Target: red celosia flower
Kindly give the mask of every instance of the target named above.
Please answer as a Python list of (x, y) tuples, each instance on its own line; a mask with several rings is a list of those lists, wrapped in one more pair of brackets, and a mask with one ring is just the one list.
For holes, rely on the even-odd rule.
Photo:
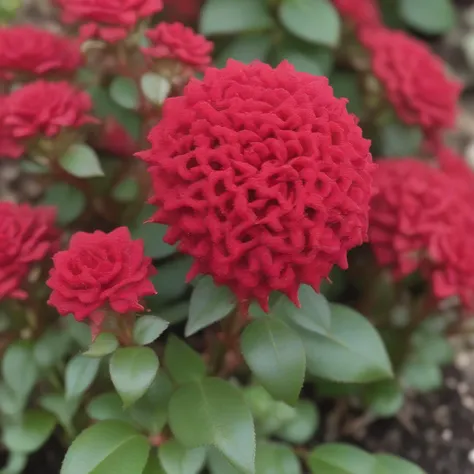
[(287, 61), (274, 68), (259, 62), (247, 65), (231, 60), (223, 70), (208, 68), (203, 81), (192, 79), (182, 97), (168, 99), (164, 104), (163, 119), (150, 133), (152, 149), (139, 155), (149, 164), (155, 194), (150, 201), (159, 208), (152, 220), (170, 225), (165, 240), (169, 243), (180, 241), (179, 250), (196, 258), (188, 279), (199, 273), (212, 275), (216, 283), (228, 285), (241, 300), (256, 299), (266, 309), (271, 290), (281, 290), (297, 303), (297, 289), (302, 282), (317, 288), (335, 264), (347, 268), (346, 252), (366, 239), (369, 201), (371, 190), (372, 159), (369, 150), (370, 141), (364, 139), (355, 117), (346, 111), (346, 100), (335, 98), (326, 78), (297, 72)]
[(164, 3), (167, 8), (168, 13), (168, 7), (170, 11), (170, 15), (167, 15), (179, 21), (193, 21), (197, 19), (199, 15), (200, 9), (203, 3), (203, 0), (164, 0)]
[(134, 29), (139, 21), (151, 16), (160, 11), (163, 7), (162, 0), (56, 0), (62, 9), (62, 18), (65, 23), (82, 23), (80, 31), (82, 39), (97, 38), (113, 43), (126, 38)]
[(97, 149), (105, 151), (120, 157), (132, 157), (137, 150), (137, 145), (125, 128), (113, 117), (108, 117), (104, 122), (104, 127), (101, 131), (100, 135), (94, 144)]
[(142, 298), (156, 293), (153, 285), (149, 278), (155, 271), (150, 258), (144, 256), (143, 240), (132, 241), (127, 227), (120, 227), (108, 234), (98, 231), (91, 233), (78, 232), (71, 238), (69, 250), (58, 252), (53, 258), (54, 264), (47, 285), (53, 290), (48, 303), (56, 308), (61, 315), (72, 313), (77, 320), (81, 320), (92, 315), (96, 310), (109, 308), (114, 311), (123, 314), (145, 309), (140, 302)]
[(332, 0), (332, 2), (341, 15), (342, 16), (353, 23), (357, 29), (358, 28), (368, 26), (380, 26), (382, 23), (382, 18), (377, 1), (378, 0)]
[[(451, 161), (449, 167), (456, 173), (449, 174), (432, 164), (409, 158), (382, 160), (375, 174), (374, 183), (379, 191), (371, 202), (369, 238), (379, 265), (390, 267), (396, 278), (401, 278), (419, 270), (430, 284), (435, 298), (440, 300), (453, 296), (459, 296), (466, 307), (474, 307), (474, 271), (472, 267), (474, 252), (470, 237), (474, 232), (474, 217), (470, 208), (471, 200), (467, 201), (465, 197), (465, 179), (457, 171), (465, 164)], [(468, 169), (464, 168), (465, 173), (472, 174)]]
[(7, 104), (8, 98), (4, 96), (0, 96), (0, 158), (9, 158), (13, 159), (20, 158), (24, 150), (23, 146), (14, 139), (11, 134), (11, 130), (5, 125), (4, 120), (6, 116), (7, 108)]
[(418, 124), (428, 133), (435, 133), (440, 129), (454, 126), (456, 111), (456, 104), (462, 87), (458, 82), (451, 80), (446, 76), (442, 61), (432, 53), (425, 44), (400, 31), (389, 30), (385, 28), (366, 28), (361, 31), (361, 41), (367, 47), (372, 58), (372, 67), (374, 75), (380, 80), (384, 87), (388, 98), (394, 107), (400, 118), (408, 124)]
[(82, 58), (78, 43), (67, 38), (33, 26), (26, 25), (4, 28), (0, 28), (0, 77), (12, 78), (16, 74), (29, 74), (35, 76), (49, 74), (70, 74), (75, 72), (82, 63)]
[(184, 64), (192, 67), (196, 69), (202, 70), (211, 63), (211, 55), (213, 48), (213, 43), (209, 41), (203, 36), (196, 33), (190, 28), (183, 25), (182, 23), (177, 22), (172, 24), (166, 23), (160, 23), (154, 28), (147, 31), (146, 35), (151, 42), (151, 47), (142, 48), (142, 51), (146, 56), (157, 59), (167, 59), (176, 60)]
[(9, 129), (11, 136), (17, 140), (43, 136), (52, 138), (65, 129), (74, 129), (96, 121), (89, 114), (92, 108), (92, 103), (88, 94), (75, 88), (66, 82), (57, 82), (53, 83), (39, 80), (23, 87), (12, 93), (7, 101), (7, 109), (5, 114), (4, 123)]
[(55, 209), (51, 207), (39, 207), (33, 208), (26, 204), (20, 205), (7, 202), (0, 202), (0, 239), (2, 243), (0, 247), (0, 300), (5, 298), (26, 299), (27, 293), (21, 287), (33, 265), (52, 255), (59, 248), (59, 231), (54, 227), (55, 215)]

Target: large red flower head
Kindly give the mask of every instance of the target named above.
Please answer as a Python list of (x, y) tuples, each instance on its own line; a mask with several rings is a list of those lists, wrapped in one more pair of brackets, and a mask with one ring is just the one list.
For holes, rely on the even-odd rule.
[(155, 288), (149, 278), (155, 271), (150, 258), (144, 256), (144, 246), (141, 240), (133, 241), (127, 228), (120, 227), (108, 234), (98, 231), (91, 233), (78, 232), (71, 238), (69, 250), (58, 252), (53, 258), (54, 262), (47, 285), (53, 290), (48, 303), (55, 307), (62, 316), (72, 313), (77, 320), (81, 320), (92, 315), (96, 310), (109, 309), (122, 314), (144, 310), (140, 301), (143, 297), (156, 294)]
[(192, 79), (182, 97), (168, 99), (164, 105), (163, 119), (150, 133), (151, 150), (139, 155), (148, 162), (155, 193), (150, 201), (159, 208), (152, 220), (169, 225), (165, 240), (169, 243), (180, 241), (179, 250), (196, 258), (188, 278), (199, 273), (212, 275), (217, 283), (228, 285), (241, 300), (256, 299), (266, 309), (271, 290), (283, 291), (296, 303), (299, 284), (308, 283), (316, 289), (336, 263), (345, 269), (347, 251), (366, 240), (369, 201), (371, 190), (372, 159), (369, 150), (370, 142), (363, 138), (356, 117), (346, 111), (346, 100), (335, 98), (326, 78), (297, 72), (285, 61), (275, 69), (258, 61), (248, 65), (231, 60), (223, 70), (208, 68), (202, 81)]
[(177, 22), (175, 23), (159, 23), (155, 28), (148, 30), (146, 35), (151, 43), (150, 47), (142, 48), (143, 53), (148, 57), (156, 59), (167, 59), (174, 60), (198, 70), (202, 70), (209, 66), (212, 60), (211, 56), (213, 48), (213, 43), (209, 41), (203, 36), (196, 33), (190, 28), (183, 25), (182, 23)]
[(0, 247), (0, 300), (7, 298), (24, 299), (28, 296), (22, 285), (34, 265), (49, 257), (59, 248), (59, 231), (54, 227), (55, 215), (54, 207), (39, 207), (33, 208), (26, 204), (22, 205), (6, 202), (0, 202), (0, 239), (2, 243)]
[(0, 77), (12, 78), (16, 74), (28, 75), (34, 77), (40, 75), (50, 74), (61, 75), (74, 73), (81, 66), (82, 60), (79, 44), (65, 37), (57, 35), (45, 30), (28, 25), (0, 28)]
[(457, 82), (449, 79), (445, 73), (442, 61), (432, 53), (426, 45), (400, 31), (389, 30), (385, 28), (365, 28), (361, 34), (361, 41), (368, 49), (371, 56), (373, 73), (383, 84), (387, 97), (394, 107), (399, 117), (408, 124), (420, 125), (428, 133), (435, 133), (444, 128), (449, 128), (454, 125), (456, 113), (456, 105), (462, 86)]
[(367, 26), (371, 27), (382, 25), (382, 19), (377, 0), (332, 0), (332, 2), (341, 15), (343, 17), (354, 24), (357, 29)]
[(86, 124), (96, 122), (89, 114), (92, 108), (92, 103), (88, 94), (75, 88), (66, 82), (57, 82), (53, 83), (39, 80), (23, 87), (13, 92), (7, 101), (7, 109), (5, 115), (4, 122), (13, 138), (19, 140), (42, 137), (51, 138), (57, 136), (63, 130), (79, 128)]
[(11, 130), (5, 125), (4, 121), (6, 116), (7, 110), (7, 104), (8, 98), (5, 96), (0, 96), (0, 159), (4, 158), (8, 158), (15, 159), (20, 158), (24, 150), (23, 146), (14, 139), (11, 134)]
[(96, 38), (113, 43), (125, 39), (135, 28), (138, 22), (159, 12), (163, 7), (162, 0), (56, 0), (62, 9), (62, 18), (65, 23), (81, 23), (80, 33), (82, 39)]

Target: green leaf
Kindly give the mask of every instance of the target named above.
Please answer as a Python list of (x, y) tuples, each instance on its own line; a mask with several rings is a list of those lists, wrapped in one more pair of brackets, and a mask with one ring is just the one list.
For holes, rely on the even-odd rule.
[(247, 326), (242, 335), (241, 342), (242, 352), (245, 360), (253, 373), (266, 390), (276, 399), (282, 400), (291, 405), (296, 403), (304, 381), (306, 366), (305, 350), (301, 340), (284, 322), (275, 318), (268, 317), (257, 319)]
[(145, 254), (155, 259), (160, 259), (172, 255), (176, 250), (174, 246), (171, 246), (162, 241), (168, 228), (165, 225), (152, 223), (143, 223), (151, 217), (154, 211), (153, 207), (146, 205), (137, 218), (137, 224), (131, 228), (131, 234), (133, 239), (143, 239), (145, 248)]
[(99, 159), (95, 151), (87, 145), (83, 144), (72, 144), (67, 150), (63, 156), (59, 159), (59, 163), (63, 169), (73, 176), (80, 178), (89, 178), (93, 177), (104, 176)]
[(271, 36), (267, 34), (246, 34), (248, 35), (237, 36), (219, 55), (215, 63), (216, 67), (224, 68), (229, 58), (248, 64), (255, 60), (265, 61), (270, 50), (271, 46)]
[(364, 105), (361, 91), (359, 86), (357, 74), (354, 72), (343, 72), (337, 71), (331, 75), (330, 84), (333, 87), (334, 95), (339, 98), (344, 98), (348, 99), (347, 110), (359, 117), (364, 113)]
[(139, 189), (138, 183), (135, 179), (131, 178), (127, 178), (116, 185), (112, 191), (112, 195), (114, 199), (120, 202), (124, 202), (125, 203), (134, 201), (138, 195)]
[(374, 456), (377, 466), (377, 470), (376, 474), (427, 474), (422, 469), (415, 465), (403, 459), (396, 456), (389, 455), (383, 454), (378, 454)]
[(418, 361), (433, 364), (443, 365), (446, 364), (451, 363), (454, 357), (454, 348), (444, 335), (438, 334), (432, 334), (420, 331), (414, 334), (413, 341), (413, 357)]
[(171, 335), (168, 339), (165, 349), (164, 357), (165, 365), (171, 376), (177, 383), (182, 384), (188, 382), (202, 379), (206, 374), (206, 366), (200, 355), (196, 352), (182, 340), (173, 335)]
[(298, 296), (301, 307), (299, 308), (284, 295), (282, 295), (270, 312), (282, 317), (289, 324), (311, 332), (323, 334), (327, 334), (331, 327), (331, 311), (328, 302), (324, 296), (315, 292), (309, 285), (302, 285), (299, 289)]
[(109, 91), (111, 97), (115, 102), (121, 106), (126, 109), (136, 109), (139, 105), (139, 92), (136, 84), (134, 80), (130, 78), (126, 77), (116, 77), (110, 85)]
[(364, 400), (370, 411), (376, 415), (382, 417), (391, 417), (397, 414), (403, 406), (404, 400), (404, 393), (396, 381), (392, 380), (375, 383), (365, 387)]
[(198, 474), (201, 470), (205, 462), (206, 454), (206, 449), (203, 447), (188, 449), (181, 445), (175, 440), (171, 440), (159, 447), (159, 458), (162, 466), (167, 474)]
[(415, 156), (419, 153), (422, 143), (424, 137), (421, 128), (415, 126), (411, 126), (398, 122), (390, 123), (381, 128), (380, 135), (381, 145), (383, 156), (390, 157), (400, 157)]
[(306, 348), (307, 363), (308, 371), (313, 375), (335, 381), (350, 383), (367, 383), (393, 377), (391, 365), (385, 348), (380, 336), (368, 320), (351, 308), (340, 305), (331, 305), (332, 314), (331, 319), (331, 332), (325, 335), (300, 331), (300, 335)]
[(133, 329), (133, 335), (134, 341), (138, 344), (143, 345), (147, 345), (151, 343), (157, 339), (167, 328), (169, 326), (169, 322), (164, 320), (159, 317), (151, 315), (146, 315), (138, 318)]
[(308, 458), (308, 464), (313, 474), (372, 474), (375, 466), (375, 460), (372, 456), (358, 448), (343, 444), (338, 444), (334, 443), (321, 445), (311, 452)]
[(166, 474), (161, 465), (158, 459), (155, 455), (154, 453), (151, 453), (148, 460), (147, 464), (142, 474)]
[(76, 397), (80, 397), (92, 384), (98, 372), (100, 361), (100, 359), (91, 358), (81, 355), (77, 355), (68, 362), (65, 371), (65, 386), (66, 398), (69, 399)]
[(450, 0), (399, 0), (400, 9), (400, 13), (404, 21), (412, 28), (422, 33), (435, 35), (445, 33), (452, 29), (455, 23), (455, 9)]
[(46, 394), (39, 399), (40, 406), (49, 412), (56, 416), (56, 417), (63, 427), (71, 433), (73, 429), (72, 424), (72, 420), (79, 406), (79, 398), (71, 399), (66, 399), (63, 394)]
[(190, 448), (206, 445), (212, 445), (221, 451), (232, 464), (245, 474), (255, 474), (255, 436), (252, 416), (239, 390), (234, 386), (223, 380), (215, 378), (207, 378), (201, 381), (191, 382), (178, 389), (172, 396), (169, 406), (169, 421), (172, 432), (180, 443)]
[(424, 362), (415, 360), (409, 360), (403, 367), (401, 373), (401, 378), (403, 385), (422, 392), (429, 392), (437, 389), (442, 386), (443, 378), (441, 370), (435, 363)]
[(119, 344), (118, 340), (113, 334), (104, 332), (99, 334), (87, 351), (82, 354), (85, 356), (90, 357), (94, 357), (99, 358), (112, 353), (118, 348)]
[(42, 205), (48, 205), (55, 206), (57, 211), (57, 221), (62, 225), (68, 225), (79, 217), (85, 209), (86, 203), (86, 199), (83, 193), (76, 188), (66, 183), (56, 183), (47, 187), (45, 194), (42, 200)]
[(230, 289), (225, 286), (216, 286), (213, 281), (212, 277), (207, 276), (202, 278), (194, 289), (191, 296), (189, 316), (185, 331), (186, 338), (224, 318), (236, 307), (237, 303), (236, 299)]
[(0, 383), (0, 413), (13, 417), (21, 417), (22, 412), (24, 408), (26, 402), (25, 398), (17, 396), (14, 391), (5, 384)]
[(141, 78), (141, 88), (146, 98), (151, 102), (155, 104), (162, 104), (168, 96), (171, 89), (171, 84), (168, 79), (158, 74), (150, 72), (146, 72)]
[(268, 29), (272, 26), (273, 22), (267, 8), (262, 0), (239, 0), (239, 3), (234, 0), (207, 0), (202, 10), (201, 15), (200, 32), (206, 35), (230, 34), (259, 30)]
[(256, 459), (256, 474), (302, 474), (302, 467), (296, 454), (287, 446), (281, 444), (264, 442), (260, 442), (257, 446)]
[(56, 424), (56, 418), (49, 413), (39, 410), (30, 410), (25, 413), (20, 424), (16, 425), (5, 425), (3, 433), (3, 443), (8, 450), (21, 453), (31, 453), (36, 451), (48, 440), (52, 433)]
[(319, 412), (314, 403), (307, 400), (300, 400), (297, 405), (294, 418), (283, 426), (276, 434), (277, 436), (285, 441), (295, 444), (300, 445), (304, 444), (312, 439), (316, 431), (319, 426), (320, 418)]
[(282, 402), (274, 402), (272, 409), (268, 415), (260, 420), (257, 426), (257, 434), (263, 436), (268, 437), (272, 435), (276, 435), (277, 432), (293, 420), (295, 419), (296, 413), (296, 409)]
[(46, 368), (51, 367), (62, 359), (69, 350), (70, 340), (69, 336), (63, 331), (54, 329), (50, 329), (43, 334), (36, 342), (33, 349), (34, 358), (39, 367)]
[(130, 422), (130, 416), (124, 411), (121, 398), (118, 394), (114, 392), (102, 394), (94, 398), (87, 406), (86, 410), (87, 414), (91, 419), (100, 421), (111, 420), (116, 420)]
[(208, 467), (210, 471), (210, 474), (241, 474), (241, 472), (234, 467), (227, 460), (217, 449), (211, 447), (208, 451)]
[(37, 380), (38, 376), (38, 369), (34, 361), (34, 357), (33, 348), (30, 344), (22, 342), (14, 342), (8, 347), (3, 356), (2, 361), (2, 375), (4, 380), (7, 385), (14, 393), (18, 397), (23, 401), (27, 399)]
[(65, 318), (66, 326), (66, 331), (70, 337), (72, 339), (77, 342), (80, 347), (84, 349), (88, 348), (92, 342), (91, 332), (90, 328), (87, 324), (82, 322), (76, 321), (72, 315)]
[(147, 439), (126, 423), (118, 421), (103, 421), (83, 431), (74, 441), (67, 452), (61, 469), (60, 474), (123, 474), (142, 473), (148, 461), (149, 446)]
[(333, 5), (327, 0), (293, 0), (280, 2), (278, 14), (283, 26), (290, 32), (299, 38), (308, 42), (318, 44), (323, 44), (332, 47), (338, 46), (341, 33), (341, 24), (339, 16)]
[(1, 470), (0, 469), (0, 474), (22, 474), (24, 471), (28, 460), (28, 456), (23, 453), (13, 452), (9, 453), (7, 465)]
[(113, 383), (123, 402), (125, 407), (129, 406), (143, 396), (155, 378), (159, 367), (159, 361), (157, 355), (152, 349), (144, 347), (128, 347), (119, 349), (114, 353), (110, 361), (110, 375)]
[(172, 325), (179, 323), (187, 319), (189, 311), (189, 301), (185, 300), (165, 307), (159, 307), (159, 317), (160, 317), (168, 322)]

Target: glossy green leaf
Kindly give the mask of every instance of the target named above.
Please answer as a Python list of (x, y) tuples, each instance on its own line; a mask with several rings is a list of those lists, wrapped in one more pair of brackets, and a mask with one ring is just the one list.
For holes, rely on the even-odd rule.
[(299, 445), (305, 444), (313, 438), (319, 426), (320, 416), (315, 403), (307, 400), (300, 400), (296, 406), (295, 414), (292, 420), (287, 423), (277, 431), (276, 435), (281, 439), (294, 444)]
[(110, 95), (115, 102), (126, 109), (136, 109), (139, 104), (139, 92), (136, 84), (134, 80), (130, 78), (126, 77), (116, 77), (112, 82), (109, 89)]
[(37, 380), (38, 376), (38, 369), (34, 359), (33, 345), (23, 342), (14, 342), (8, 347), (3, 356), (1, 364), (3, 378), (8, 387), (14, 392), (14, 394), (22, 400), (26, 400)]
[(37, 451), (48, 439), (51, 435), (56, 424), (56, 418), (49, 413), (39, 410), (30, 410), (25, 413), (22, 418), (21, 423), (12, 425), (6, 424), (3, 431), (3, 443), (8, 450), (23, 453), (31, 453)]
[(99, 358), (112, 353), (118, 348), (119, 344), (118, 340), (113, 334), (104, 332), (99, 334), (96, 339), (92, 343), (89, 348), (83, 355), (90, 357), (97, 357)]
[(92, 342), (91, 332), (90, 328), (87, 324), (82, 322), (76, 321), (72, 315), (70, 315), (65, 318), (66, 328), (66, 332), (69, 334), (70, 338), (77, 342), (80, 347), (84, 349), (88, 348)]
[(68, 225), (79, 217), (85, 209), (86, 203), (86, 199), (83, 193), (76, 188), (66, 183), (56, 183), (47, 187), (45, 194), (42, 200), (42, 205), (47, 205), (54, 206), (57, 211), (57, 221), (62, 225)]
[(229, 59), (233, 59), (248, 64), (255, 60), (265, 61), (270, 50), (271, 46), (271, 37), (267, 34), (260, 34), (248, 34), (235, 37), (232, 41), (219, 55), (215, 63), (216, 67), (224, 67)]
[(63, 169), (73, 176), (80, 178), (88, 178), (102, 176), (104, 175), (99, 159), (95, 151), (87, 145), (83, 144), (72, 144), (67, 150), (63, 156), (59, 159), (59, 163)]
[(333, 47), (337, 46), (339, 42), (341, 31), (341, 24), (339, 16), (334, 7), (329, 0), (293, 0), (280, 2), (278, 14), (283, 26), (290, 32), (299, 38), (308, 42), (318, 44), (322, 44)]
[(424, 137), (421, 128), (404, 124), (400, 122), (394, 122), (386, 125), (381, 128), (380, 133), (381, 147), (383, 156), (392, 157), (399, 157), (416, 156), (420, 151)]
[(282, 400), (289, 404), (295, 404), (303, 385), (306, 367), (305, 349), (299, 336), (288, 326), (283, 321), (270, 317), (257, 319), (247, 326), (242, 335), (241, 342), (242, 351), (244, 358), (252, 372), (263, 386), (275, 399)]
[(324, 296), (315, 292), (309, 285), (301, 285), (298, 293), (298, 297), (300, 304), (300, 308), (296, 307), (286, 296), (282, 295), (272, 309), (271, 313), (281, 317), (289, 324), (311, 332), (325, 334), (331, 329), (331, 311), (328, 302)]
[(206, 366), (200, 355), (189, 346), (185, 342), (173, 335), (171, 335), (168, 340), (165, 349), (164, 357), (165, 365), (170, 375), (177, 383), (182, 384), (190, 381), (202, 379), (206, 374)]
[(80, 402), (79, 398), (68, 399), (67, 400), (63, 394), (50, 394), (45, 394), (40, 398), (39, 403), (42, 408), (56, 416), (60, 424), (70, 433), (73, 431), (72, 420), (78, 409)]
[(337, 71), (330, 76), (330, 84), (333, 88), (335, 97), (348, 99), (347, 110), (361, 118), (364, 110), (364, 106), (362, 94), (362, 90), (360, 89), (358, 75), (354, 72), (342, 71)]
[(120, 202), (131, 202), (135, 200), (138, 195), (139, 191), (139, 187), (137, 181), (132, 178), (127, 178), (119, 183), (113, 188), (112, 195), (114, 199)]
[(150, 344), (154, 341), (166, 330), (169, 325), (169, 322), (164, 320), (159, 317), (151, 315), (146, 315), (138, 318), (134, 326), (133, 331), (133, 335), (134, 341), (138, 344), (142, 345), (146, 345)]
[(167, 474), (198, 474), (201, 470), (205, 462), (206, 456), (206, 449), (203, 447), (199, 447), (191, 449), (186, 448), (180, 444), (175, 440), (171, 440), (159, 447), (159, 459), (166, 473)]
[(186, 276), (192, 264), (192, 258), (188, 256), (180, 256), (158, 267), (158, 273), (151, 278), (154, 285), (157, 290), (157, 294), (150, 298), (155, 304), (167, 304), (175, 301), (181, 298), (188, 288), (188, 285), (186, 281)]
[(409, 360), (402, 369), (401, 374), (401, 378), (403, 385), (421, 392), (427, 392), (435, 390), (442, 386), (443, 378), (441, 370), (437, 364), (433, 363), (414, 360)]
[(373, 474), (427, 474), (421, 468), (399, 457), (390, 455), (382, 454), (378, 454), (374, 456), (376, 462), (377, 468), (376, 472)]
[(136, 219), (136, 224), (130, 228), (132, 239), (142, 239), (144, 242), (145, 250), (145, 254), (155, 259), (164, 258), (173, 254), (176, 250), (174, 246), (171, 246), (162, 241), (168, 228), (165, 225), (145, 222), (153, 215), (154, 209), (152, 206), (146, 205)]
[(297, 456), (289, 447), (282, 444), (263, 442), (257, 444), (256, 459), (256, 474), (299, 474), (303, 473), (301, 464)]
[(255, 474), (255, 436), (252, 416), (238, 388), (223, 380), (215, 378), (207, 378), (200, 381), (191, 382), (178, 389), (172, 396), (169, 406), (169, 421), (172, 432), (180, 443), (190, 448), (206, 445), (214, 446), (236, 467), (244, 474)]
[(143, 396), (154, 380), (158, 371), (159, 365), (159, 361), (157, 355), (152, 349), (144, 347), (128, 347), (119, 349), (114, 353), (110, 361), (110, 373), (111, 379), (125, 406), (129, 406)]
[(25, 397), (20, 397), (9, 387), (5, 383), (0, 383), (0, 413), (13, 417), (21, 417), (22, 412), (24, 408), (26, 401)]
[(13, 452), (9, 454), (7, 463), (4, 468), (0, 470), (0, 474), (22, 474), (24, 471), (28, 460), (28, 456), (23, 453)]
[(236, 298), (228, 287), (224, 286), (216, 286), (213, 281), (212, 277), (206, 276), (199, 281), (191, 296), (189, 316), (185, 331), (186, 338), (189, 337), (202, 329), (226, 317), (236, 307), (237, 303)]
[(404, 402), (404, 396), (403, 391), (396, 381), (392, 380), (388, 380), (365, 386), (364, 399), (365, 403), (371, 412), (380, 417), (391, 417), (396, 415), (402, 407)]
[(66, 398), (69, 399), (76, 397), (80, 397), (92, 384), (98, 372), (100, 361), (100, 359), (91, 358), (81, 355), (77, 355), (68, 362), (65, 372), (65, 386)]
[(420, 362), (443, 365), (452, 362), (454, 357), (454, 351), (453, 347), (447, 338), (442, 334), (432, 334), (419, 331), (413, 336), (413, 357)]
[(312, 451), (308, 458), (308, 464), (313, 474), (372, 474), (375, 466), (375, 459), (369, 454), (358, 448), (349, 445), (333, 443), (321, 445)]
[(47, 368), (52, 366), (58, 362), (63, 358), (70, 348), (70, 337), (63, 331), (55, 329), (50, 329), (43, 334), (36, 342), (33, 349), (34, 358), (38, 366), (43, 368)]
[(104, 421), (96, 424), (82, 432), (74, 441), (67, 452), (61, 469), (60, 474), (123, 474), (142, 473), (148, 461), (149, 447), (147, 439), (136, 431), (131, 425), (118, 421)]
[(400, 13), (404, 21), (412, 28), (422, 33), (435, 35), (445, 33), (453, 28), (455, 21), (455, 10), (454, 6), (450, 0), (399, 0), (400, 9)]
[(216, 448), (212, 447), (208, 449), (208, 467), (210, 471), (210, 474), (241, 474), (241, 471), (236, 469)]
[(234, 0), (207, 0), (202, 10), (201, 15), (200, 31), (205, 35), (209, 35), (230, 34), (266, 29), (272, 26), (273, 22), (263, 0), (239, 0), (239, 3)]
[(260, 436), (265, 436), (267, 437), (275, 435), (284, 427), (295, 419), (296, 413), (296, 409), (282, 402), (275, 402), (269, 413), (258, 422), (257, 427), (257, 434)]
[(142, 474), (167, 474), (162, 467), (158, 459), (154, 453), (152, 452), (149, 457), (147, 464)]
[(141, 88), (146, 98), (151, 102), (155, 104), (162, 104), (168, 96), (170, 92), (171, 88), (171, 84), (168, 79), (158, 74), (151, 72), (146, 72), (141, 78)]
[(118, 394), (114, 392), (102, 394), (92, 399), (90, 403), (87, 406), (86, 410), (87, 414), (91, 419), (99, 421), (111, 420), (130, 421), (130, 416), (124, 411), (121, 398)]
[[(159, 317), (167, 321), (171, 325), (177, 324), (187, 319), (189, 312), (189, 301), (184, 301), (178, 302), (164, 307), (160, 306), (158, 310)], [(149, 305), (151, 310), (152, 305), (153, 304)]]
[(350, 383), (367, 383), (389, 378), (393, 376), (390, 360), (379, 334), (367, 319), (349, 307), (332, 304), (331, 309), (331, 331), (326, 335), (311, 333), (304, 331), (299, 332), (306, 349), (308, 371), (313, 375), (335, 381)]

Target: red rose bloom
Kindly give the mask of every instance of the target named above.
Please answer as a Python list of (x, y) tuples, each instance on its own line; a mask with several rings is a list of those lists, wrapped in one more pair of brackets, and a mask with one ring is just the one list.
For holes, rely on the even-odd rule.
[(20, 158), (24, 150), (23, 146), (21, 145), (12, 137), (10, 129), (5, 125), (4, 120), (6, 116), (7, 108), (7, 104), (8, 98), (4, 96), (0, 96), (0, 158), (8, 158), (15, 159)]
[(118, 313), (124, 314), (130, 312), (140, 311), (144, 309), (140, 301), (143, 297), (156, 294), (154, 287), (149, 278), (155, 271), (150, 258), (144, 256), (143, 240), (132, 241), (127, 227), (120, 227), (108, 234), (98, 231), (91, 233), (77, 232), (71, 239), (69, 249), (57, 253), (53, 258), (54, 264), (47, 285), (53, 290), (48, 303), (55, 307), (62, 316), (72, 313), (77, 320), (82, 320), (100, 309), (109, 308)]
[(426, 45), (400, 31), (395, 31), (384, 28), (368, 28), (361, 31), (361, 42), (367, 47), (372, 58), (372, 67), (374, 75), (380, 80), (384, 87), (388, 98), (394, 107), (400, 118), (408, 124), (420, 125), (428, 134), (437, 132), (443, 128), (448, 128), (454, 125), (456, 113), (456, 105), (461, 89), (460, 83), (447, 79), (442, 61), (431, 52)]
[(120, 157), (132, 157), (137, 150), (137, 145), (125, 128), (113, 117), (107, 117), (104, 122), (104, 127), (101, 131), (100, 135), (94, 144), (96, 148)]
[(207, 68), (203, 82), (192, 78), (182, 97), (168, 99), (164, 104), (163, 119), (150, 133), (151, 150), (139, 155), (149, 164), (154, 191), (151, 202), (159, 208), (151, 220), (169, 225), (165, 241), (171, 244), (180, 241), (179, 250), (196, 258), (188, 279), (199, 273), (212, 275), (216, 283), (228, 285), (242, 301), (256, 299), (266, 309), (271, 290), (283, 291), (296, 303), (299, 284), (306, 283), (317, 289), (334, 264), (347, 268), (346, 252), (366, 239), (369, 201), (371, 190), (372, 159), (369, 150), (370, 141), (364, 139), (355, 117), (347, 112), (346, 100), (335, 98), (326, 78), (298, 72), (286, 61), (274, 69), (257, 61), (248, 66), (231, 60), (224, 69)]
[(165, 11), (171, 13), (167, 17), (172, 17), (179, 21), (192, 21), (196, 20), (199, 16), (200, 10), (204, 0), (163, 0), (167, 10)]
[(82, 23), (80, 31), (82, 39), (96, 38), (113, 43), (125, 39), (135, 28), (138, 22), (159, 12), (163, 7), (162, 0), (56, 0), (62, 9), (62, 18), (65, 23)]
[(16, 74), (28, 74), (34, 76), (49, 74), (72, 74), (79, 68), (82, 62), (82, 57), (78, 44), (69, 39), (29, 25), (0, 28), (0, 77), (12, 78)]
[(20, 205), (7, 202), (0, 202), (0, 239), (2, 243), (0, 247), (0, 300), (5, 298), (26, 299), (27, 293), (21, 287), (34, 263), (38, 263), (52, 255), (59, 248), (59, 231), (54, 227), (55, 215), (55, 209), (51, 207), (39, 207), (33, 208), (26, 204)]
[(381, 13), (378, 6), (377, 0), (331, 0), (337, 10), (339, 11), (340, 15), (354, 24), (356, 28), (368, 26), (380, 26), (382, 23)]
[(167, 59), (176, 60), (182, 63), (198, 70), (202, 70), (209, 66), (212, 60), (211, 55), (213, 48), (213, 42), (207, 41), (205, 37), (194, 32), (191, 28), (186, 27), (181, 23), (177, 22), (172, 24), (164, 23), (160, 23), (153, 29), (148, 30), (146, 35), (151, 42), (151, 47), (142, 48), (142, 52), (148, 57), (158, 59)]
[(92, 108), (92, 103), (89, 96), (84, 92), (76, 89), (67, 82), (58, 82), (52, 83), (39, 80), (23, 87), (12, 93), (8, 99), (4, 122), (9, 129), (12, 137), (16, 139), (24, 139), (41, 136), (53, 137), (59, 134), (62, 130), (70, 128), (75, 129), (96, 121), (89, 114)]

